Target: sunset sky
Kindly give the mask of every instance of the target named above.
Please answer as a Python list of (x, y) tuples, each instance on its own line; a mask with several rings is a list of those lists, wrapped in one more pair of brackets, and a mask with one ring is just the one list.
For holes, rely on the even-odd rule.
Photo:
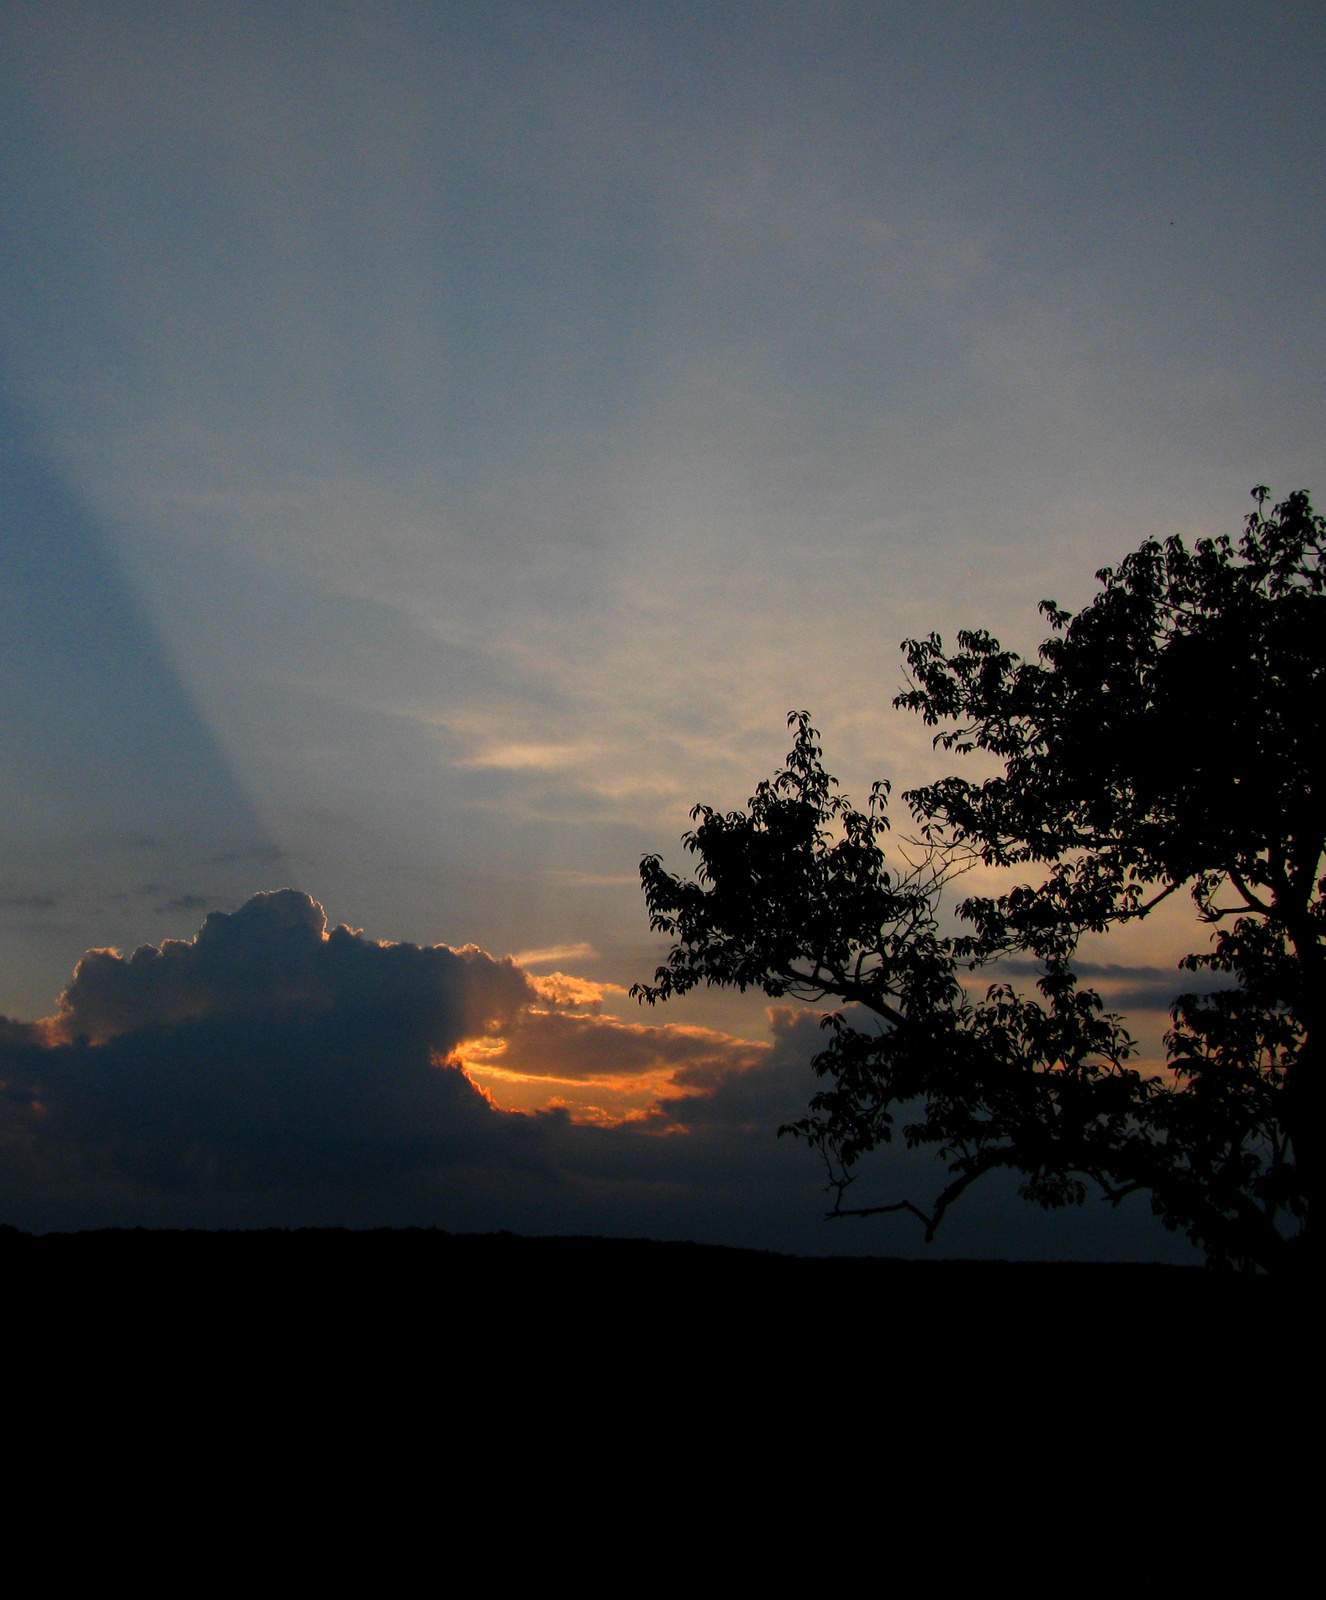
[[(50, 1140), (4, 1125), (0, 1218), (35, 1228), (123, 1222), (392, 1222), (688, 1237), (801, 1250), (920, 1251), (910, 1219), (824, 1227), (816, 1162), (773, 1132), (810, 1094), (815, 1018), (717, 992), (643, 1014), (624, 991), (658, 962), (636, 877), (642, 851), (671, 858), (695, 801), (738, 806), (787, 751), (787, 712), (808, 707), (850, 792), (947, 771), (917, 719), (892, 711), (906, 635), (984, 625), (1021, 650), (1039, 642), (1038, 599), (1085, 603), (1095, 570), (1150, 536), (1235, 531), (1252, 487), (1323, 489), (1323, 12), (1299, 3), (700, 3), (340, 3), (0, 3), (0, 565), (0, 716), (0, 1012), (50, 1019), (84, 951), (193, 939), (207, 913), (244, 911), (166, 961), (87, 961), (57, 1021), (13, 1033), (20, 1054), (83, 1035), (110, 1053), (51, 1086)], [(1139, 1206), (1046, 1216), (995, 1190), (946, 1224), (945, 1253), (1187, 1258)], [(1086, 954), (1153, 1049), (1190, 935), (1178, 914)], [(317, 993), (346, 1027), (249, 1038), (238, 1010)], [(117, 1041), (154, 1022), (188, 1023), (192, 1066), (153, 1063)], [(934, 1191), (929, 1158), (887, 1156), (865, 1181), (872, 1195)], [(374, 1061), (371, 1108), (354, 1084)]]

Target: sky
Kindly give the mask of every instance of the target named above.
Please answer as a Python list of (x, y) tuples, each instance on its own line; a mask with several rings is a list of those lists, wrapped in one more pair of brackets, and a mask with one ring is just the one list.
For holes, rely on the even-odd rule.
[[(0, 3), (0, 718), (0, 1010), (12, 1017), (14, 1059), (54, 1096), (48, 1133), (11, 1127), (0, 1204), (24, 1227), (131, 1221), (377, 1221), (684, 1237), (803, 1250), (919, 1251), (908, 1219), (826, 1226), (814, 1159), (773, 1132), (811, 1093), (815, 1018), (716, 991), (642, 1014), (624, 992), (659, 960), (637, 881), (643, 851), (671, 859), (696, 801), (738, 806), (787, 751), (787, 712), (807, 707), (849, 791), (886, 776), (900, 788), (947, 770), (916, 720), (893, 710), (905, 636), (982, 625), (1024, 651), (1039, 642), (1037, 600), (1088, 601), (1095, 571), (1151, 536), (1235, 531), (1253, 485), (1319, 489), (1322, 448), (1322, 13), (1300, 4), (405, 3), (43, 4)], [(1186, 1258), (1141, 1208), (1045, 1216), (995, 1191), (946, 1225), (948, 1253)], [(1154, 1050), (1190, 931), (1179, 913), (1086, 954)], [(880, 1195), (937, 1187), (938, 1170), (891, 1152), (865, 1182)], [(192, 1040), (172, 1068), (140, 1041), (163, 1020)], [(285, 1045), (245, 1043), (235, 995), (247, 995)], [(231, 944), (252, 954), (229, 999), (207, 961)], [(112, 1020), (81, 1027), (95, 975), (122, 991)], [(371, 1108), (356, 1100), (348, 1041), (377, 1064)], [(321, 1021), (296, 1043), (287, 1031), (314, 995)]]

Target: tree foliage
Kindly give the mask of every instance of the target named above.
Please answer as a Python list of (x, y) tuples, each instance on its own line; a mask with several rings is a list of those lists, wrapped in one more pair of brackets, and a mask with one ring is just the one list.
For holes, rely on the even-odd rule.
[[(1321, 563), (1326, 525), (1302, 492), (1269, 510), (1261, 488), (1240, 539), (1149, 542), (1098, 575), (1100, 593), (1077, 615), (1043, 602), (1051, 633), (1033, 662), (980, 631), (962, 632), (952, 654), (937, 635), (904, 643), (911, 685), (895, 700), (935, 727), (938, 748), (996, 756), (1001, 770), (981, 783), (955, 775), (903, 795), (915, 832), (899, 851), (886, 852), (888, 785), (877, 783), (864, 809), (855, 808), (824, 769), (816, 732), (801, 711), (788, 763), (737, 813), (697, 806), (685, 846), (700, 858), (697, 876), (684, 880), (647, 855), (640, 868), (652, 926), (675, 941), (665, 964), (636, 993), (651, 1004), (705, 983), (841, 1004), (813, 1066), (826, 1083), (792, 1131), (824, 1153), (838, 1215), (910, 1209), (933, 1235), (949, 1206), (978, 1178), (1001, 1167), (1020, 1174), (1020, 1193), (1049, 1207), (1082, 1202), (1092, 1185), (1113, 1203), (1142, 1190), (1168, 1226), (1183, 1229), (1214, 1261), (1279, 1271), (1303, 1261), (1317, 1138), (1316, 1083), (1326, 996), (1323, 850), (1326, 846), (1326, 582)], [(1210, 940), (1180, 965), (1225, 974), (1226, 987), (1175, 1001), (1164, 1072), (1140, 1070), (1128, 1030), (1072, 969), (1081, 938), (1142, 919), (1179, 891), (1188, 893)], [(934, 1147), (949, 1179), (929, 1210), (909, 1200), (853, 1211), (842, 1204), (860, 1158), (900, 1133), (908, 1145)], [(968, 897), (945, 916), (945, 886), (975, 863), (1029, 874), (1002, 894)], [(1030, 957), (1040, 974), (1030, 997), (999, 977), (998, 961)]]

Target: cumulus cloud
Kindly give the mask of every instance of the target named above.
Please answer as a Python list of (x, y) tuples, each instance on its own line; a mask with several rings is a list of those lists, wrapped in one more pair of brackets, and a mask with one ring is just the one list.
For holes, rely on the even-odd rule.
[[(614, 1146), (610, 1166), (653, 1168), (664, 1152), (638, 1140), (674, 1145), (685, 1128), (718, 1121), (743, 1096), (753, 1108), (774, 1083), (766, 1071), (779, 1049), (704, 1028), (624, 1022), (602, 1013), (607, 987), (557, 973), (536, 977), (479, 949), (378, 942), (344, 926), (328, 930), (322, 908), (305, 893), (283, 890), (256, 896), (234, 913), (211, 913), (195, 938), (145, 946), (128, 955), (93, 949), (81, 959), (53, 1017), (30, 1023), (0, 1020), (4, 1176), (11, 1195), (24, 1189), (190, 1197), (358, 1191), (386, 1195), (460, 1171), (496, 1173), (565, 1188), (599, 1168), (609, 1153), (565, 1109), (503, 1110), (461, 1065), (470, 1056), (498, 1074), (558, 1084), (643, 1083), (645, 1102), (631, 1111), (634, 1140)], [(698, 1099), (714, 1102), (708, 1119), (694, 1108)], [(594, 1121), (622, 1124), (600, 1110)]]
[(284, 890), (254, 897), (236, 913), (209, 915), (196, 939), (140, 948), (127, 958), (109, 950), (90, 951), (79, 964), (54, 1017), (35, 1024), (6, 1023), (0, 1042), (11, 1146), (21, 1133), (31, 1155), (49, 1169), (100, 1175), (167, 1190), (384, 1182), (443, 1162), (531, 1160), (528, 1120), (501, 1115), (448, 1057), (460, 1042), (508, 1025), (534, 997), (518, 968), (476, 950), (381, 943), (341, 926), (328, 932), (321, 908), (305, 894)]
[[(285, 890), (256, 896), (234, 913), (211, 913), (196, 936), (122, 954), (94, 949), (79, 964), (54, 1016), (33, 1023), (0, 1019), (0, 1217), (26, 1227), (436, 1224), (461, 1229), (672, 1236), (807, 1250), (920, 1250), (915, 1230), (823, 1231), (823, 1172), (812, 1153), (775, 1133), (802, 1112), (814, 1083), (807, 1064), (822, 1042), (815, 1013), (773, 1007), (767, 1042), (682, 1024), (632, 1023), (606, 1013), (613, 989), (555, 973), (540, 978), (478, 949), (379, 942), (343, 926), (328, 930), (321, 908), (306, 895)], [(932, 1192), (939, 1178), (929, 1157), (894, 1146), (881, 1169), (879, 1199)], [(504, 1108), (488, 1090), (504, 1074), (530, 1092), (524, 1110)], [(975, 1232), (951, 1231), (948, 1248), (981, 1253), (980, 1209)], [(1027, 1226), (1027, 1208), (1011, 1198), (1001, 1237)], [(1074, 1245), (1055, 1239), (1041, 1253), (1074, 1254)], [(588, 1086), (573, 1109), (567, 1084)], [(463, 1065), (485, 1059), (491, 1078)]]
[(56, 1023), (63, 1036), (99, 1043), (145, 1028), (207, 1018), (299, 1015), (371, 1021), (395, 1033), (407, 1032), (419, 1046), (448, 1053), (460, 1040), (498, 1028), (534, 997), (528, 982), (510, 960), (497, 960), (476, 948), (381, 943), (341, 925), (328, 933), (323, 909), (306, 894), (287, 889), (255, 896), (236, 912), (209, 914), (195, 939), (143, 946), (126, 959), (113, 950), (91, 950), (83, 957), (61, 999)]

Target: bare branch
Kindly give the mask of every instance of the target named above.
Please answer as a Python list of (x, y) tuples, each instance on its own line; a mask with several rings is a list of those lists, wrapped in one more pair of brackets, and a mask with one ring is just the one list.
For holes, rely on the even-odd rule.
[(908, 1211), (918, 1218), (926, 1227), (927, 1242), (932, 1236), (937, 1222), (910, 1201), (901, 1201), (892, 1204), (860, 1208), (846, 1208), (836, 1207), (825, 1214), (825, 1219), (830, 1221), (845, 1217), (865, 1217), (902, 1211)]

